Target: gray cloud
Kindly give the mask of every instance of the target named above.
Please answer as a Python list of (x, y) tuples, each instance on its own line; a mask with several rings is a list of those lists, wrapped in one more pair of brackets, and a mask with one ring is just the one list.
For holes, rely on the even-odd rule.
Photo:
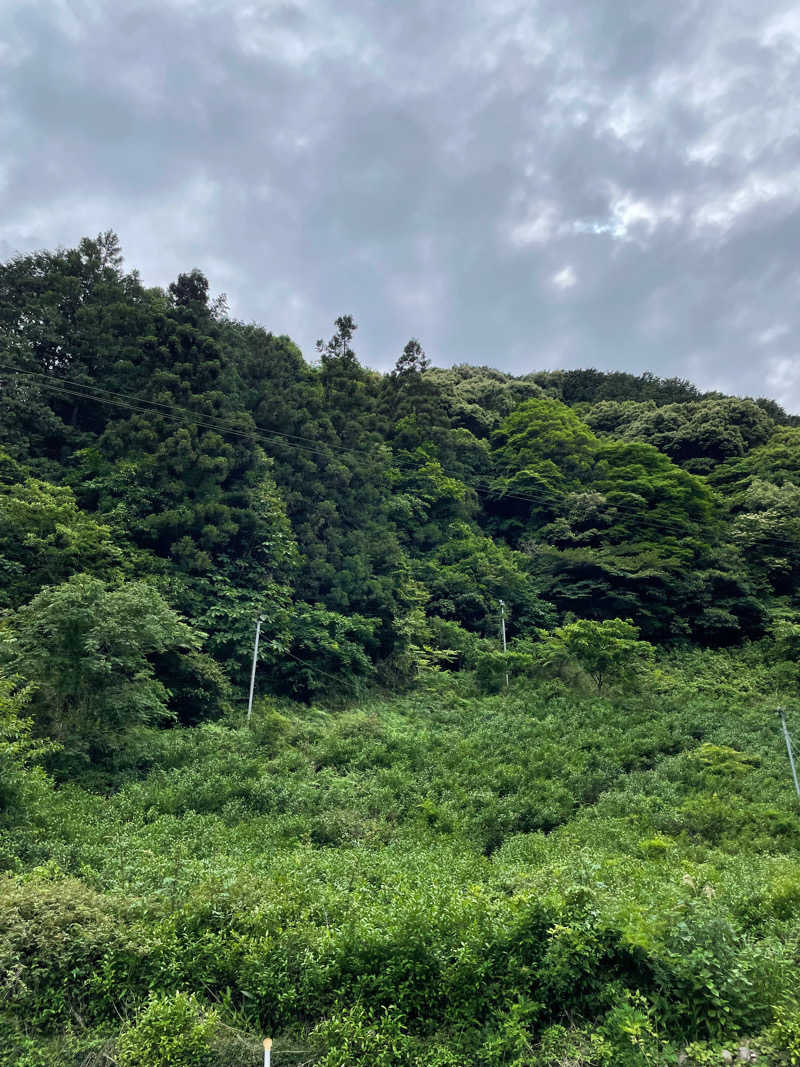
[(312, 0), (284, 3), (196, 0), (5, 0), (0, 13), (0, 254), (66, 243), (110, 227), (119, 231), (128, 262), (151, 284), (166, 284), (180, 271), (199, 265), (230, 298), (234, 314), (292, 335), (309, 355), (336, 315), (348, 311), (360, 321), (359, 353), (370, 366), (390, 367), (411, 334), (419, 336), (435, 363), (484, 362), (518, 372), (554, 366), (594, 366), (690, 377), (703, 387), (776, 398), (800, 411), (800, 362), (797, 358), (800, 123), (794, 105), (800, 83), (800, 14), (795, 3), (663, 2), (482, 0), (474, 4)]

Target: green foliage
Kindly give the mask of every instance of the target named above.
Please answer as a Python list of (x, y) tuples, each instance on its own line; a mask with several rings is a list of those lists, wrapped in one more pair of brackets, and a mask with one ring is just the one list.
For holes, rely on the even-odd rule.
[(321, 692), (353, 694), (372, 676), (374, 668), (366, 650), (375, 648), (377, 621), (354, 615), (346, 616), (326, 610), (319, 606), (297, 605), (293, 608), (292, 634), (286, 649), (264, 649), (262, 659), (271, 679), (270, 685), (273, 690), (307, 701)]
[[(77, 248), (19, 256), (0, 266), (0, 346), (4, 354), (4, 362), (24, 371), (51, 376), (57, 384), (68, 378), (77, 387), (102, 384), (97, 379), (104, 366), (125, 359), (138, 349), (139, 338), (147, 332), (148, 300), (135, 275), (123, 275), (118, 237), (110, 231), (93, 240), (83, 239)], [(39, 472), (59, 472), (60, 464), (75, 447), (82, 447), (103, 424), (106, 408), (95, 402), (78, 403), (74, 393), (50, 388), (40, 379), (4, 371), (7, 378), (0, 399), (0, 443), (21, 461), (33, 461)]]
[(598, 691), (610, 684), (625, 682), (631, 684), (646, 665), (652, 662), (654, 650), (650, 644), (638, 640), (638, 629), (630, 620), (610, 619), (601, 622), (578, 620), (555, 629), (544, 638), (537, 650), (539, 661), (558, 670), (574, 662), (590, 677)]
[(506, 678), (510, 686), (512, 677), (516, 683), (519, 678), (529, 678), (537, 674), (541, 662), (529, 649), (512, 648), (505, 653), (496, 649), (483, 651), (476, 657), (475, 672), (476, 680), (482, 692), (501, 692), (506, 686)]
[(780, 486), (754, 478), (739, 498), (739, 504), (732, 528), (732, 538), (747, 558), (751, 569), (779, 595), (794, 595), (800, 586), (800, 519), (798, 513), (800, 506), (800, 486), (788, 482)]
[(733, 494), (735, 503), (738, 494), (745, 490), (754, 477), (780, 486), (788, 484), (796, 485), (800, 483), (800, 426), (782, 426), (776, 429), (765, 444), (755, 449), (739, 460), (731, 460), (717, 468), (711, 476), (712, 482)]
[(54, 584), (82, 571), (98, 574), (112, 573), (123, 564), (123, 553), (112, 540), (109, 528), (99, 524), (80, 510), (70, 489), (32, 478), (5, 483), (0, 478), (0, 571), (3, 581), (0, 603), (3, 607), (16, 607), (28, 600), (43, 586)]
[(739, 457), (767, 441), (775, 426), (771, 417), (753, 400), (728, 397), (712, 397), (689, 403), (678, 403), (658, 406), (652, 401), (603, 401), (586, 411), (585, 419), (592, 428), (628, 440), (640, 441), (653, 445), (676, 462), (700, 474), (733, 457)]
[(218, 1014), (212, 1009), (204, 1009), (193, 995), (179, 992), (172, 995), (152, 997), (134, 1021), (123, 1028), (117, 1046), (117, 1061), (120, 1067), (210, 1067), (218, 1062), (214, 1050), (214, 1046), (218, 1023)]
[(172, 651), (196, 651), (201, 638), (176, 616), (152, 585), (142, 582), (128, 582), (115, 587), (87, 575), (76, 575), (61, 585), (43, 589), (31, 602), (6, 617), (0, 653), (9, 671), (34, 684), (30, 710), (38, 731), (58, 741), (68, 753), (106, 752), (121, 742), (129, 728), (161, 719), (168, 715), (169, 692), (156, 674), (150, 657)]
[(478, 508), (475, 494), (465, 485), (456, 479), (446, 475), (439, 461), (431, 459), (419, 450), (414, 458), (420, 464), (414, 469), (393, 471), (395, 494), (392, 504), (392, 513), (400, 528), (403, 541), (419, 552), (431, 551), (446, 541), (452, 524), (470, 520)]
[(426, 372), (426, 379), (436, 387), (453, 423), (479, 438), (487, 438), (513, 410), (525, 401), (542, 395), (542, 389), (527, 377), (519, 378), (485, 367), (476, 367), (460, 364), (448, 369), (432, 368)]
[[(790, 1031), (791, 1010), (780, 1006), (793, 978), (799, 875), (794, 857), (800, 832), (777, 729), (764, 728), (772, 698), (737, 654), (717, 653), (657, 659), (638, 694), (571, 696), (562, 687), (517, 679), (507, 694), (477, 698), (455, 685), (437, 697), (429, 690), (343, 712), (259, 700), (250, 730), (208, 725), (145, 735), (139, 773), (120, 772), (106, 796), (73, 786), (45, 797), (31, 823), (8, 839), (20, 867), (47, 864), (37, 872), (7, 880), (0, 892), (0, 971), (6, 1016), (25, 1023), (41, 1050), (79, 1016), (94, 1042), (117, 1036), (117, 1052), (157, 1064), (159, 1056), (205, 1056), (214, 1067), (254, 1062), (258, 1035), (275, 1035), (277, 1047), (329, 1063), (488, 1064), (663, 1064), (690, 1048), (691, 1062), (757, 1038)], [(701, 803), (725, 815), (726, 831), (695, 817)], [(723, 681), (729, 693), (723, 709), (715, 695)]]
[(800, 1064), (800, 1005), (793, 999), (776, 1006), (773, 1023), (767, 1031), (765, 1035), (766, 1042), (775, 1059), (769, 1062), (792, 1067)]
[(499, 600), (506, 602), (510, 634), (548, 624), (552, 617), (551, 608), (538, 597), (536, 587), (528, 573), (527, 561), (523, 555), (492, 539), (478, 534), (464, 523), (453, 523), (448, 530), (449, 538), (415, 568), (415, 572), (429, 592), (429, 612), (456, 622), (468, 629), (483, 635), (499, 633)]
[(352, 1008), (319, 1024), (312, 1033), (312, 1041), (324, 1053), (318, 1062), (326, 1067), (347, 1067), (351, 1064), (360, 1062), (373, 1064), (377, 1067), (393, 1067), (397, 1065), (415, 1063), (409, 1053), (407, 1033), (402, 1016), (390, 1008), (386, 1009), (375, 1019), (363, 1007), (358, 1004)]
[[(690, 634), (710, 644), (725, 644), (763, 633), (765, 612), (736, 555), (718, 546), (720, 504), (703, 480), (684, 471), (650, 445), (595, 439), (568, 408), (557, 409), (563, 444), (550, 448), (547, 425), (536, 426), (533, 450), (565, 456), (576, 441), (576, 455), (562, 460), (572, 481), (561, 476), (560, 489), (553, 480), (543, 512), (541, 487), (527, 486), (533, 501), (498, 505), (511, 516), (499, 519), (500, 528), (519, 541), (532, 557), (532, 572), (542, 593), (562, 611), (603, 618), (630, 615), (649, 639), (663, 639)], [(525, 449), (518, 443), (511, 451), (503, 444), (499, 452), (505, 465), (525, 462)], [(509, 429), (516, 429), (523, 418), (522, 409), (508, 420)]]
[[(591, 470), (599, 445), (598, 440), (589, 429), (567, 406), (549, 398), (541, 397), (526, 401), (514, 410), (494, 434), (496, 464), (501, 474), (495, 484), (501, 498), (516, 494), (533, 497), (535, 502), (530, 509), (532, 515), (548, 517), (556, 513), (560, 499), (580, 486)], [(514, 530), (514, 514), (521, 510), (509, 501), (510, 516), (505, 525), (508, 530)]]
[[(513, 376), (485, 368), (432, 369), (418, 340), (410, 340), (390, 374), (370, 372), (354, 352), (355, 320), (341, 315), (312, 366), (289, 339), (229, 319), (201, 271), (182, 273), (166, 290), (148, 289), (123, 269), (117, 238), (110, 232), (71, 249), (21, 256), (0, 267), (0, 607), (0, 656), (10, 679), (0, 683), (0, 868), (7, 873), (0, 891), (0, 1061), (2, 1065), (258, 1064), (260, 1034), (271, 1033), (287, 1063), (523, 1066), (709, 1064), (741, 1043), (776, 1064), (797, 1062), (796, 973), (800, 824), (774, 709), (797, 707), (800, 448), (796, 420), (772, 402), (701, 394), (687, 382), (586, 369)], [(243, 728), (255, 619), (262, 618), (254, 716)], [(499, 651), (499, 601), (507, 606), (508, 653)]]
[[(292, 601), (378, 621), (361, 646), (373, 666), (354, 673), (402, 686), (409, 682), (422, 614), (452, 621), (482, 636), (491, 633), (497, 598), (509, 601), (511, 632), (521, 635), (574, 614), (597, 619), (631, 616), (648, 639), (723, 645), (761, 636), (771, 596), (794, 597), (797, 576), (793, 484), (798, 466), (792, 422), (774, 403), (700, 394), (686, 382), (587, 369), (516, 377), (486, 368), (432, 369), (419, 341), (409, 340), (393, 371), (381, 377), (362, 366), (354, 349), (357, 326), (351, 316), (338, 316), (332, 338), (318, 345), (319, 365), (309, 365), (289, 339), (227, 319), (221, 304), (209, 302), (209, 280), (197, 270), (181, 274), (166, 290), (148, 289), (123, 268), (118, 239), (110, 231), (69, 250), (18, 257), (0, 268), (0, 341), (13, 366), (1, 391), (7, 456), (0, 460), (0, 557), (6, 606), (17, 608), (42, 589), (80, 573), (154, 579), (170, 604), (209, 636), (208, 647), (238, 693), (247, 685), (249, 632), (257, 615), (265, 615), (265, 646), (275, 657), (295, 640)], [(208, 666), (197, 662), (191, 676), (171, 662), (157, 665), (185, 723), (218, 713)], [(321, 691), (298, 662), (294, 680), (281, 669), (278, 692)], [(721, 500), (687, 470), (708, 472), (737, 512), (731, 524)], [(119, 403), (104, 404), (82, 393), (111, 394)]]
[(603, 401), (650, 401), (659, 406), (676, 402), (689, 402), (698, 399), (701, 395), (695, 386), (685, 380), (676, 378), (662, 379), (648, 372), (638, 376), (624, 372), (602, 372), (593, 368), (539, 372), (529, 377), (549, 393), (560, 398), (565, 403), (571, 405), (590, 404)]
[(123, 920), (125, 908), (76, 879), (58, 878), (53, 880), (33, 876), (25, 879), (4, 878), (0, 895), (0, 971), (6, 998), (29, 1024), (50, 1028), (77, 1016), (87, 1021), (96, 1020), (111, 1010), (117, 995), (103, 970), (105, 960), (116, 955), (127, 981), (135, 981), (136, 964), (141, 952), (129, 939), (129, 932)]
[[(15, 688), (10, 680), (0, 678), (0, 825), (14, 823), (30, 817), (45, 793), (48, 782), (39, 765), (56, 747), (31, 736), (32, 721), (23, 715), (31, 695), (30, 690)], [(4, 860), (3, 849), (0, 845), (0, 869)]]

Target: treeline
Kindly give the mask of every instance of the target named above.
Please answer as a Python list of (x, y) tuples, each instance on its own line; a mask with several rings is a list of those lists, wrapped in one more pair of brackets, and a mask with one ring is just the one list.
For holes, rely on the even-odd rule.
[(199, 270), (181, 276), (165, 290), (145, 287), (135, 272), (124, 271), (117, 237), (109, 232), (72, 249), (16, 257), (0, 268), (0, 655), (6, 675), (35, 685), (30, 704), (38, 729), (78, 756), (102, 756), (132, 727), (170, 716), (188, 724), (218, 716), (244, 695), (256, 616), (264, 616), (259, 683), (264, 691), (308, 700), (328, 688), (345, 695), (370, 682), (397, 689), (411, 683), (421, 666), (476, 667), (497, 647), (499, 601), (504, 601), (512, 653), (524, 658), (544, 632), (575, 620), (629, 619), (647, 642), (731, 646), (794, 625), (800, 569), (800, 426), (774, 402), (704, 394), (684, 380), (584, 370), (508, 375), (483, 367), (432, 368), (419, 342), (409, 341), (390, 374), (373, 373), (355, 354), (356, 323), (343, 315), (310, 364), (289, 338), (231, 319)]

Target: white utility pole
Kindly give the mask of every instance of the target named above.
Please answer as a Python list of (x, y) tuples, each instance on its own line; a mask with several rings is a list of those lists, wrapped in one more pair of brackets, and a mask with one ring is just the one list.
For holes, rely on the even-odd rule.
[(800, 799), (800, 783), (798, 783), (798, 777), (795, 765), (790, 736), (788, 730), (785, 718), (784, 709), (779, 706), (777, 710), (780, 717), (781, 724), (790, 764), (794, 785), (797, 794)]
[[(504, 601), (500, 599), (501, 617), (501, 629), (503, 652), (505, 656), (507, 650), (506, 636), (505, 619), (505, 608)], [(505, 677), (505, 684), (507, 688), (509, 685), (509, 676), (506, 670)]]
[(259, 616), (256, 627), (254, 649), (252, 664), (247, 717), (248, 725), (251, 720), (257, 659), (261, 625), (264, 620), (265, 616)]

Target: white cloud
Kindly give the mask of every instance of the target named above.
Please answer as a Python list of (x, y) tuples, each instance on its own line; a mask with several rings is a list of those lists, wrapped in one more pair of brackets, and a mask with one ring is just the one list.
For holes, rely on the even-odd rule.
[(611, 203), (609, 215), (602, 219), (578, 219), (571, 226), (572, 232), (586, 234), (607, 235), (617, 240), (632, 240), (653, 234), (656, 229), (665, 223), (678, 223), (682, 221), (685, 210), (682, 197), (676, 193), (659, 201), (643, 197), (637, 197), (630, 193), (618, 193)]
[(209, 271), (212, 288), (226, 288), (236, 314), (292, 336), (307, 353), (338, 313), (359, 318), (359, 356), (390, 365), (410, 334), (418, 335), (434, 361), (490, 362), (520, 372), (555, 363), (701, 377), (731, 392), (775, 391), (800, 398), (791, 339), (800, 335), (796, 246), (800, 214), (797, 151), (800, 129), (793, 88), (800, 82), (800, 14), (795, 0), (688, 3), (483, 0), (476, 5), (336, 3), (331, 0), (0, 0), (12, 16), (0, 47), (0, 141), (12, 147), (0, 153), (0, 253), (66, 244), (110, 227), (118, 229), (129, 266), (139, 268), (148, 284), (164, 284), (193, 265)]
[(768, 47), (773, 47), (777, 44), (789, 42), (796, 48), (800, 45), (800, 12), (794, 3), (789, 8), (775, 15), (769, 19), (762, 32), (761, 37), (762, 43)]
[(700, 228), (710, 228), (726, 231), (732, 228), (740, 219), (762, 205), (783, 201), (787, 208), (796, 208), (800, 202), (800, 189), (795, 176), (771, 176), (760, 173), (749, 174), (738, 187), (724, 190), (698, 207), (694, 213), (694, 223)]
[(544, 245), (558, 233), (557, 214), (551, 206), (545, 206), (532, 213), (524, 220), (513, 224), (509, 229), (508, 234), (511, 244), (519, 248), (531, 245)]
[(578, 280), (576, 272), (571, 265), (565, 265), (560, 271), (553, 275), (551, 280), (554, 286), (560, 290), (567, 290), (572, 288), (576, 285)]
[(766, 329), (758, 333), (755, 338), (756, 342), (762, 346), (766, 346), (770, 345), (786, 336), (790, 331), (789, 326), (785, 323), (780, 323)]

